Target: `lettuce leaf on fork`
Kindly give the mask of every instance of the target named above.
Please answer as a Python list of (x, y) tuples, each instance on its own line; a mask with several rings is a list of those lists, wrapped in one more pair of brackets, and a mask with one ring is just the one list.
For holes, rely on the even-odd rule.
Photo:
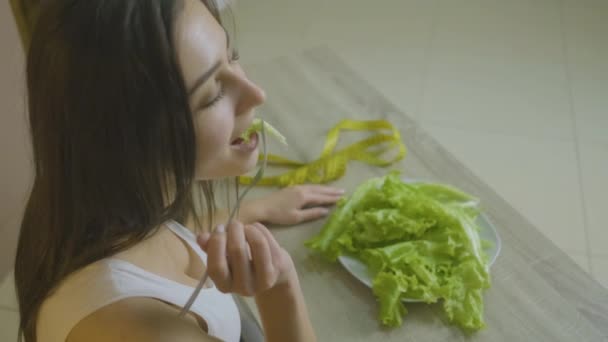
[(287, 146), (287, 141), (285, 137), (276, 129), (271, 125), (265, 121), (258, 118), (253, 120), (252, 124), (241, 136), (245, 143), (249, 141), (251, 134), (256, 132), (260, 132), (262, 128), (262, 122), (267, 133), (268, 133), (284, 145)]
[(351, 196), (340, 201), (337, 207), (320, 233), (305, 243), (307, 247), (319, 253), (329, 260), (334, 262), (340, 254), (354, 257), (365, 263), (373, 276), (372, 289), (380, 304), (379, 319), (382, 324), (393, 327), (401, 325), (403, 317), (407, 312), (402, 299), (421, 300), (429, 304), (442, 300), (443, 309), (449, 321), (456, 324), (466, 331), (475, 331), (484, 328), (482, 291), (490, 287), (488, 259), (483, 250), (476, 219), (479, 214), (478, 200), (456, 189), (445, 185), (426, 183), (405, 183), (396, 171), (384, 177), (370, 179), (359, 186)]

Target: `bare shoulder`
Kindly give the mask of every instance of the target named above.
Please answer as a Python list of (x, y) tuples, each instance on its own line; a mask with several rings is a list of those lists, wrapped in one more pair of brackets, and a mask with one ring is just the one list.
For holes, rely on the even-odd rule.
[(72, 330), (67, 338), (67, 342), (83, 342), (122, 341), (137, 342), (141, 341), (158, 342), (166, 342), (170, 341), (183, 342), (220, 341), (205, 332), (204, 321), (202, 329), (194, 316), (189, 315), (185, 318), (178, 318), (178, 309), (170, 305), (155, 299), (140, 297), (135, 297), (118, 301), (96, 311), (79, 322)]

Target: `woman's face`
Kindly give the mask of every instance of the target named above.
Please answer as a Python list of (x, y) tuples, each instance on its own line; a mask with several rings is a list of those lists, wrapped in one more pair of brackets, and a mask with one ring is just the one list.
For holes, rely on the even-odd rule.
[(242, 175), (254, 167), (258, 159), (257, 138), (253, 138), (248, 145), (237, 139), (250, 125), (254, 117), (254, 109), (265, 101), (264, 91), (249, 80), (238, 63), (233, 49), (229, 44), (226, 32), (200, 0), (185, 0), (184, 5), (176, 21), (175, 38), (178, 62), (181, 68), (187, 89), (196, 133), (196, 163), (195, 176), (196, 180), (213, 179)]

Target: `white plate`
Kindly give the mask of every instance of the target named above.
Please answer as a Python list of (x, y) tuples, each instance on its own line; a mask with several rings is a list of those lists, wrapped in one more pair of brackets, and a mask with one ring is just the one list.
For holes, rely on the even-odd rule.
[[(501, 241), (495, 227), (487, 217), (482, 212), (478, 217), (476, 222), (480, 227), (481, 229), (479, 233), (482, 240), (487, 240), (492, 242), (492, 246), (484, 251), (489, 257), (489, 265), (492, 266), (496, 260), (501, 250)], [(343, 266), (356, 278), (369, 287), (372, 285), (372, 277), (368, 270), (366, 265), (357, 259), (349, 256), (339, 256), (338, 259)], [(421, 300), (413, 299), (403, 299), (404, 302), (421, 302)], [(406, 179), (405, 181), (409, 183), (418, 181), (414, 180)]]

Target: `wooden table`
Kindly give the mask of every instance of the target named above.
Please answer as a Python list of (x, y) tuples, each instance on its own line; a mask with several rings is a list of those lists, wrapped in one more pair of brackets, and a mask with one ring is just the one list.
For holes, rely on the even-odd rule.
[[(491, 271), (493, 285), (485, 294), (485, 316), (487, 328), (469, 337), (457, 328), (446, 323), (440, 305), (408, 304), (409, 314), (405, 317), (403, 327), (385, 330), (377, 323), (378, 306), (372, 292), (337, 264), (330, 264), (311, 254), (302, 243), (319, 232), (325, 222), (315, 222), (287, 228), (274, 227), (273, 232), (278, 241), (290, 252), (298, 271), (312, 321), (320, 341), (400, 341), (588, 341), (608, 341), (608, 291), (596, 282), (519, 213), (441, 146), (415, 122), (389, 102), (375, 89), (363, 80), (328, 48), (322, 47), (306, 51), (296, 56), (281, 58), (268, 63), (247, 68), (249, 75), (266, 89), (269, 101), (259, 110), (259, 115), (280, 128), (290, 140), (289, 156), (308, 162), (319, 155), (328, 129), (344, 118), (361, 119), (386, 119), (398, 127), (409, 152), (405, 160), (393, 166), (406, 176), (451, 184), (481, 198), (483, 209), (496, 226), (503, 243), (502, 251)], [(351, 161), (346, 176), (334, 184), (351, 191), (365, 179), (386, 174), (388, 170)], [(357, 133), (348, 133), (351, 141), (363, 137)], [(264, 193), (270, 190), (255, 188), (253, 196)], [(254, 302), (247, 298), (246, 303), (254, 307)], [(286, 156), (286, 151), (274, 150)]]

